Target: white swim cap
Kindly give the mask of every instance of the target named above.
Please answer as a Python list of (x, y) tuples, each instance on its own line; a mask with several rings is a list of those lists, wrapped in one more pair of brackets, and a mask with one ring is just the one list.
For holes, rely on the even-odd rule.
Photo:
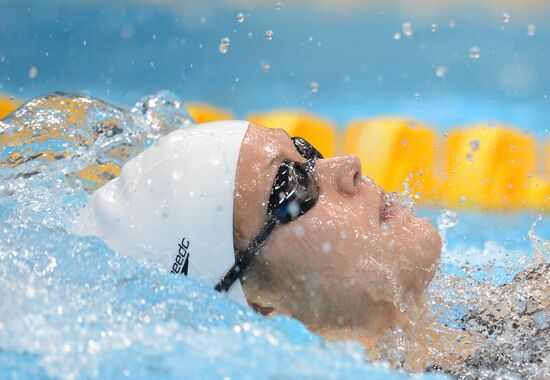
[[(249, 125), (248, 121), (224, 121), (201, 124), (175, 131), (160, 139), (157, 143), (126, 163), (122, 168), (121, 175), (94, 192), (89, 203), (77, 218), (76, 234), (100, 236), (113, 249), (117, 252), (156, 263), (166, 270), (179, 275), (186, 275), (213, 288), (235, 262), (233, 238), (233, 197), (238, 159), (241, 145)], [(247, 304), (240, 281), (236, 281), (228, 292), (229, 298), (242, 304)]]

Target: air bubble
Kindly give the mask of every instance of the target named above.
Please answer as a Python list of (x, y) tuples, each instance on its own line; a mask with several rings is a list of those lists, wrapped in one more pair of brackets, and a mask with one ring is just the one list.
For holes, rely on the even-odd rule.
[(330, 242), (326, 241), (322, 243), (322, 249), (323, 253), (330, 253), (331, 249), (332, 251), (332, 246)]
[(438, 25), (434, 23), (432, 24), (431, 25), (431, 30), (432, 32), (436, 32), (438, 29)]
[(230, 44), (230, 39), (226, 37), (223, 37), (219, 45), (218, 49), (220, 53), (225, 54), (228, 52)]
[(478, 139), (471, 139), (469, 143), (469, 147), (472, 152), (478, 151), (480, 147), (480, 140)]
[(530, 37), (535, 36), (536, 32), (536, 26), (533, 24), (528, 24), (527, 27), (527, 35)]
[(476, 46), (472, 46), (469, 51), (469, 55), (471, 59), (475, 59), (476, 60), (480, 58), (480, 49)]
[(283, 4), (281, 3), (283, 2), (278, 2), (276, 5), (276, 9), (277, 11), (281, 9)]
[(269, 41), (271, 41), (273, 38), (273, 31), (271, 30), (267, 30), (265, 33), (265, 38)]
[(502, 22), (505, 23), (509, 23), (510, 19), (510, 15), (506, 12), (502, 14)]
[(417, 100), (421, 98), (421, 94), (417, 92), (417, 93), (414, 94), (414, 98)]
[(261, 62), (262, 70), (265, 72), (269, 72), (270, 68), (270, 64), (267, 62)]
[(242, 13), (238, 13), (236, 17), (237, 22), (242, 23), (245, 21), (245, 15)]
[(401, 38), (401, 33), (397, 32), (396, 32), (393, 37), (395, 40), (400, 40)]

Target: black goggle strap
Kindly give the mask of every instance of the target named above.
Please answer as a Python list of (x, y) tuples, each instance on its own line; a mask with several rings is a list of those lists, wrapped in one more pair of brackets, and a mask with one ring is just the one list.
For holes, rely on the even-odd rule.
[(278, 219), (274, 216), (271, 216), (258, 235), (250, 244), (247, 249), (236, 254), (236, 262), (222, 279), (218, 283), (215, 287), (215, 291), (227, 292), (236, 280), (241, 277), (249, 266), (254, 256), (258, 254), (259, 250), (278, 223)]

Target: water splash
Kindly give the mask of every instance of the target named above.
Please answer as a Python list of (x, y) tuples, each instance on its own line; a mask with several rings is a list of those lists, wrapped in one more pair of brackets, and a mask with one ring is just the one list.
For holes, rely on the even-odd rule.
[[(462, 269), (453, 275), (438, 273), (430, 287), (427, 302), (430, 318), (428, 329), (439, 332), (451, 326), (453, 339), (458, 343), (452, 345), (453, 354), (460, 359), (447, 366), (432, 365), (431, 370), (444, 372), (461, 379), (498, 378), (508, 379), (517, 378), (547, 378), (550, 373), (550, 364), (548, 360), (550, 353), (550, 271), (548, 243), (534, 232), (540, 217), (531, 226), (528, 235), (535, 253), (531, 256), (514, 255), (510, 250), (494, 242), (486, 241), (483, 250), (457, 248), (453, 253), (446, 244), (443, 250), (443, 267), (451, 265)], [(455, 212), (444, 211), (438, 218), (438, 226), (442, 236), (447, 237), (447, 230), (458, 226), (459, 218)], [(434, 362), (446, 357), (448, 351), (433, 343), (432, 355)], [(513, 278), (503, 282), (496, 278)], [(537, 255), (537, 249), (543, 253)]]
[(550, 263), (550, 241), (545, 240), (536, 235), (535, 229), (538, 223), (542, 220), (542, 216), (540, 214), (534, 223), (532, 225), (528, 233), (528, 236), (533, 248), (534, 255), (533, 264)]
[(450, 210), (444, 210), (441, 214), (437, 219), (437, 223), (438, 231), (441, 237), (443, 243), (442, 248), (443, 252), (447, 252), (447, 230), (454, 227), (458, 225), (459, 221), (458, 215), (454, 211)]

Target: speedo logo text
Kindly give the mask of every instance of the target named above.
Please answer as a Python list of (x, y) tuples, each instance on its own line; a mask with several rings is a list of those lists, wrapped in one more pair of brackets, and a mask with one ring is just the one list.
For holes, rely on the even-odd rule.
[(189, 259), (190, 253), (189, 251), (190, 241), (184, 237), (178, 245), (178, 252), (173, 263), (171, 273), (179, 274), (183, 274), (187, 277), (188, 271)]

